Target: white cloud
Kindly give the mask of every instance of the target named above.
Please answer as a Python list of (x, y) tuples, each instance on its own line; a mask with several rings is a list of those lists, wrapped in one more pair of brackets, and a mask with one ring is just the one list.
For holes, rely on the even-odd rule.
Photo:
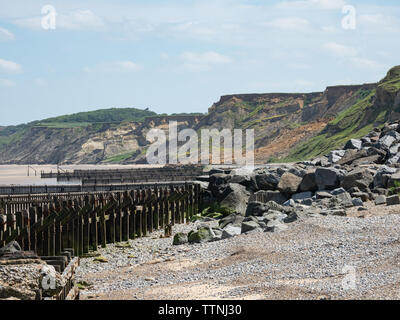
[(101, 64), (98, 65), (92, 68), (90, 67), (85, 67), (84, 70), (86, 72), (111, 72), (126, 73), (139, 71), (142, 67), (131, 61), (115, 61), (113, 62), (109, 62)]
[(343, 61), (349, 63), (354, 66), (358, 68), (365, 69), (374, 69), (381, 68), (384, 66), (379, 63), (373, 60), (366, 58), (360, 56), (358, 50), (352, 47), (347, 46), (339, 44), (334, 42), (324, 44), (323, 48), (327, 50), (332, 54)]
[(346, 58), (347, 57), (353, 57), (357, 55), (358, 53), (357, 49), (347, 46), (339, 44), (335, 42), (330, 42), (325, 44), (324, 44), (323, 48), (327, 50), (332, 54), (338, 57)]
[(92, 29), (96, 30), (97, 29), (102, 29), (105, 25), (102, 19), (95, 14), (89, 10), (78, 10), (68, 15), (60, 15), (57, 21), (57, 27), (73, 30)]
[(11, 61), (0, 59), (0, 72), (9, 73), (20, 73), (23, 71), (22, 66), (12, 61)]
[(371, 69), (388, 68), (377, 62), (369, 59), (358, 57), (353, 57), (355, 58), (351, 58), (350, 61), (354, 64), (352, 65), (356, 66), (357, 68), (366, 69), (364, 68)]
[(12, 87), (16, 86), (16, 83), (13, 81), (6, 79), (0, 79), (0, 86), (5, 87)]
[(33, 80), (35, 81), (34, 82), (36, 86), (41, 87), (46, 87), (47, 85), (47, 81), (42, 78), (37, 78)]
[(307, 29), (310, 25), (309, 21), (305, 19), (296, 17), (288, 17), (286, 18), (282, 18), (271, 21), (268, 25), (282, 30), (303, 30)]
[[(67, 14), (57, 13), (56, 22), (56, 28), (71, 30), (90, 30), (99, 31), (104, 30), (105, 26), (105, 22), (98, 16), (90, 10), (76, 10)], [(42, 16), (35, 16), (33, 17), (23, 18), (15, 20), (15, 23), (20, 26), (36, 30), (42, 30), (41, 22)]]
[(11, 32), (8, 30), (4, 28), (0, 27), (0, 41), (14, 40), (15, 39), (15, 35)]
[(232, 58), (228, 56), (222, 55), (218, 53), (210, 51), (211, 52), (200, 53), (188, 52), (184, 52), (181, 56), (182, 60), (184, 61), (183, 66), (185, 70), (192, 71), (202, 71), (210, 69), (211, 66), (218, 65), (230, 64), (233, 60)]
[(329, 9), (340, 9), (347, 4), (345, 0), (299, 0), (297, 1), (283, 1), (277, 5), (279, 8), (288, 9), (310, 9), (314, 8)]

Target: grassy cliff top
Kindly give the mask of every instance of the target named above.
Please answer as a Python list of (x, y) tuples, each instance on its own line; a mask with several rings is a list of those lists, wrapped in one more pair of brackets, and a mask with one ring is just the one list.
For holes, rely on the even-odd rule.
[(400, 90), (400, 66), (396, 66), (389, 70), (389, 71), (384, 79), (380, 82), (379, 82), (378, 86), (389, 92), (396, 92)]
[(111, 108), (109, 109), (105, 109), (87, 112), (83, 112), (69, 115), (65, 115), (57, 117), (50, 118), (43, 120), (30, 123), (32, 125), (38, 126), (61, 127), (79, 127), (94, 123), (119, 123), (127, 121), (132, 122), (138, 122), (143, 121), (145, 117), (153, 116), (157, 115), (156, 113), (147, 109), (143, 110), (134, 108)]

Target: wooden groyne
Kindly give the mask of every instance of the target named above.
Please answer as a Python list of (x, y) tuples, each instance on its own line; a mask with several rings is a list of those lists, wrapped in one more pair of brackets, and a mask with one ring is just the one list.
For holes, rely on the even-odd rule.
[(185, 183), (175, 184), (170, 184), (144, 185), (137, 186), (130, 185), (129, 189), (121, 190), (122, 186), (101, 186), (106, 190), (86, 192), (72, 192), (57, 193), (60, 187), (66, 190), (71, 186), (54, 186), (56, 193), (15, 195), (0, 196), (0, 247), (14, 240), (19, 242), (23, 250), (35, 251), (40, 256), (60, 256), (68, 249), (72, 250), (77, 257), (97, 250), (99, 246), (105, 247), (109, 243), (121, 242), (145, 236), (158, 229), (178, 223), (185, 223), (195, 214), (199, 211), (201, 204), (200, 185), (195, 183)]
[(6, 196), (11, 195), (25, 195), (48, 194), (73, 193), (77, 193), (104, 192), (134, 190), (146, 188), (163, 187), (168, 186), (172, 184), (177, 186), (182, 185), (190, 182), (180, 181), (175, 182), (147, 183), (107, 184), (85, 185), (48, 185), (12, 186), (0, 186), (0, 195)]
[(173, 181), (188, 181), (195, 180), (196, 177), (204, 174), (203, 166), (166, 166), (159, 168), (145, 168), (123, 169), (110, 169), (88, 170), (75, 170), (71, 172), (59, 171), (46, 173), (41, 171), (41, 178), (56, 178), (58, 182), (82, 180), (86, 184), (127, 183), (150, 182)]

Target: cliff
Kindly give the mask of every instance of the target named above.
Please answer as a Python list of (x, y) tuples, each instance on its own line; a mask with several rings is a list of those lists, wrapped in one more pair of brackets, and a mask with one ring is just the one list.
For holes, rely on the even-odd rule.
[(222, 96), (220, 100), (212, 105), (205, 115), (195, 114), (159, 115), (148, 110), (132, 109), (111, 109), (54, 118), (11, 127), (0, 127), (0, 164), (14, 164), (47, 163), (55, 164), (110, 163), (145, 163), (145, 154), (150, 142), (146, 140), (146, 133), (151, 129), (156, 128), (167, 131), (169, 121), (178, 121), (179, 129), (192, 128), (198, 131), (206, 128), (255, 129), (256, 162), (263, 163), (270, 161), (297, 161), (317, 156), (340, 146), (350, 138), (361, 137), (375, 126), (379, 126), (385, 122), (400, 119), (400, 66), (391, 69), (385, 78), (374, 84), (328, 87), (324, 92), (300, 93), (239, 94)]

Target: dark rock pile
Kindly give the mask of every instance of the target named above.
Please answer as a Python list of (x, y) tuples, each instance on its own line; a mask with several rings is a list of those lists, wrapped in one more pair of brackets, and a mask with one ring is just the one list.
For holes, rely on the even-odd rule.
[(377, 128), (361, 139), (352, 139), (347, 142), (343, 150), (336, 150), (323, 157), (309, 161), (294, 164), (270, 165), (255, 169), (215, 170), (211, 171), (208, 187), (204, 186), (205, 202), (210, 205), (216, 202), (223, 206), (231, 209), (234, 213), (219, 221), (219, 229), (202, 226), (187, 237), (187, 241), (194, 243), (218, 240), (249, 232), (278, 232), (286, 230), (289, 224), (301, 218), (313, 215), (327, 215), (346, 216), (346, 209), (359, 206), (359, 211), (363, 211), (365, 202), (374, 201), (376, 205), (393, 205), (400, 204), (399, 192), (400, 188), (400, 123), (386, 124), (381, 130)]

